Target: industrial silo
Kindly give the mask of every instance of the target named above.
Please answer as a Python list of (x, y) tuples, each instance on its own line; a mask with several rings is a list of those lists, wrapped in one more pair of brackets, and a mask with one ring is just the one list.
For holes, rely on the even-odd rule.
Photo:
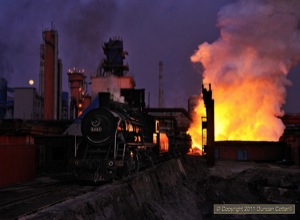
[(0, 119), (3, 119), (5, 115), (6, 111), (7, 94), (7, 83), (6, 79), (2, 78), (0, 78)]

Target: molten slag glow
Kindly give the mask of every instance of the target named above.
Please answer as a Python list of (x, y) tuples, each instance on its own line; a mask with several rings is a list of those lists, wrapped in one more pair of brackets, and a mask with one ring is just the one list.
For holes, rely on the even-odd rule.
[[(300, 10), (300, 1), (239, 1), (223, 8), (219, 13), (218, 25), (221, 35), (219, 39), (212, 44), (204, 43), (200, 45), (198, 49), (191, 58), (191, 62), (200, 62), (204, 68), (203, 77), (203, 83), (206, 88), (211, 84), (213, 97), (215, 101), (215, 140), (255, 140), (278, 141), (284, 130), (284, 125), (278, 117), (284, 114), (282, 107), (285, 102), (286, 94), (286, 86), (291, 84), (287, 77), (288, 72), (292, 66), (300, 61), (300, 43), (299, 16), (296, 10)], [(201, 99), (195, 111), (192, 124), (188, 132), (192, 136), (193, 144), (201, 149), (202, 143), (202, 122), (201, 117), (206, 115), (203, 100)], [(199, 81), (199, 87), (203, 84)]]

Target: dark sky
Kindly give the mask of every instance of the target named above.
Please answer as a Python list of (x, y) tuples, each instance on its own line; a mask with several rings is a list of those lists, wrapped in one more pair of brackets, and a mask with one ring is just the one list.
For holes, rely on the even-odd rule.
[[(237, 0), (174, 0), (170, 1), (164, 0), (48, 0), (0, 0), (0, 76), (5, 77), (8, 81), (10, 87), (27, 86), (29, 79), (34, 79), (37, 87), (39, 66), (39, 46), (42, 41), (42, 30), (50, 28), (52, 20), (59, 35), (59, 55), (63, 63), (63, 89), (68, 92), (67, 81), (67, 69), (74, 67), (85, 70), (88, 76), (96, 71), (97, 66), (103, 57), (102, 44), (112, 37), (121, 37), (124, 42), (124, 48), (129, 54), (126, 59), (129, 65), (130, 71), (136, 81), (137, 88), (146, 88), (146, 93), (150, 92), (151, 106), (155, 108), (158, 104), (158, 61), (164, 61), (164, 79), (165, 107), (182, 107), (187, 108), (187, 99), (191, 95), (200, 93), (201, 81), (200, 67), (190, 62), (190, 57), (199, 45), (206, 41), (210, 44), (219, 38), (219, 31), (216, 27), (218, 12), (225, 5), (235, 2)], [(300, 81), (299, 68), (295, 68), (287, 77), (294, 83), (288, 90), (287, 103), (285, 107), (286, 112), (295, 113), (300, 113), (300, 103), (298, 99)]]

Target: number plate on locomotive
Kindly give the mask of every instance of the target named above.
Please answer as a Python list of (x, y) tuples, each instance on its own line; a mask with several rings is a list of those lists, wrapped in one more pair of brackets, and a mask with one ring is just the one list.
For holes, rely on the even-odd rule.
[(102, 127), (91, 127), (90, 130), (92, 132), (102, 132)]

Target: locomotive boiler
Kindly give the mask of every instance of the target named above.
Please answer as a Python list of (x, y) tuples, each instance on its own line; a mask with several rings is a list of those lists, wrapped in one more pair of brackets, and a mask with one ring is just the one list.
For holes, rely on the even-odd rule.
[(113, 180), (137, 172), (142, 169), (152, 166), (165, 158), (175, 154), (187, 152), (190, 147), (190, 138), (185, 137), (184, 144), (178, 140), (181, 144), (170, 142), (175, 137), (169, 137), (166, 133), (159, 131), (159, 120), (143, 111), (143, 106), (137, 105), (132, 105), (111, 101), (109, 93), (99, 93), (99, 108), (87, 112), (83, 118), (81, 123), (82, 141), (76, 146), (75, 153), (75, 173), (77, 180), (98, 182)]

